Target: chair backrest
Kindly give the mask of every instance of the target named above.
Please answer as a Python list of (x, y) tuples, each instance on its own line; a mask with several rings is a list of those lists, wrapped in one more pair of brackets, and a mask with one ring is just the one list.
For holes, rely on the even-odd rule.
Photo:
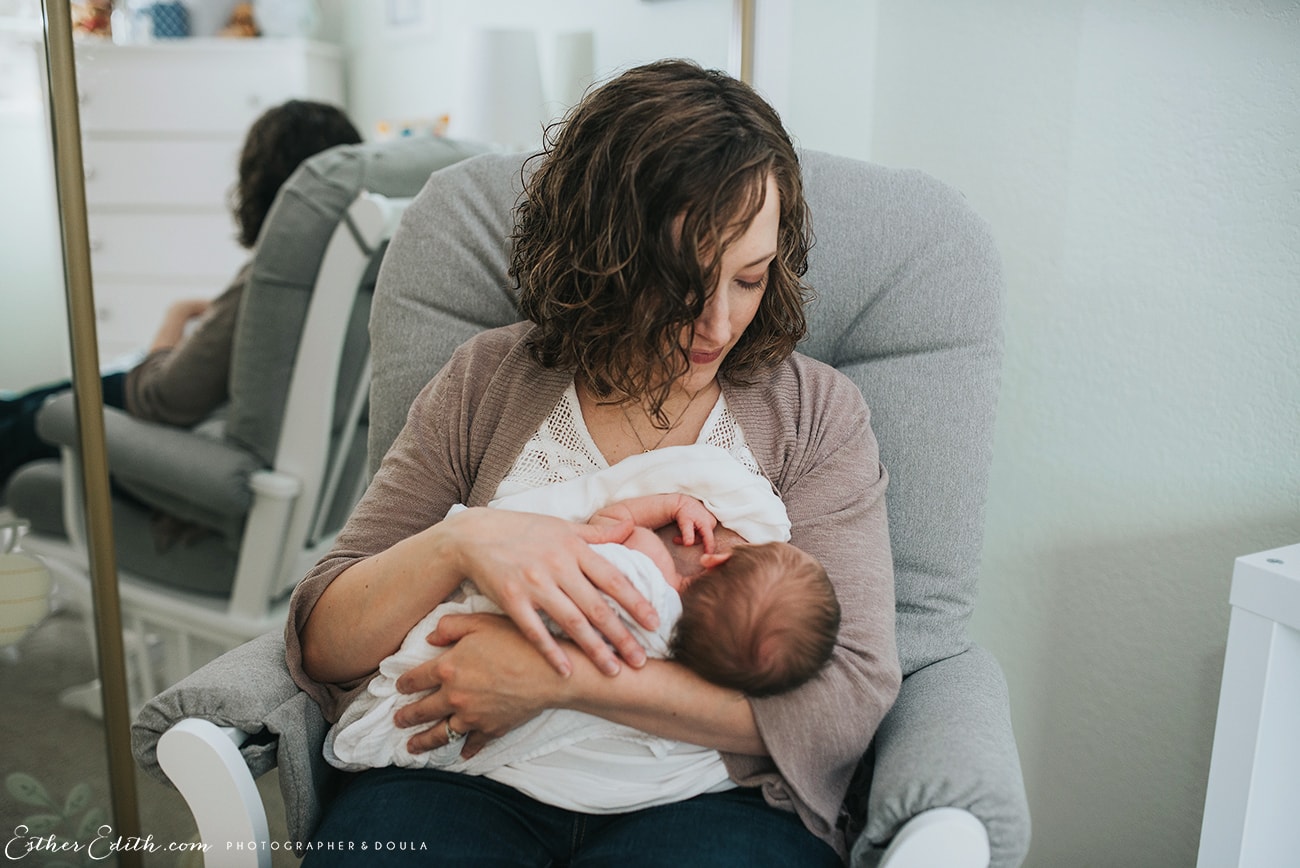
[[(354, 324), (358, 298), (373, 288), (374, 276), (388, 241), (410, 199), (390, 198), (363, 191), (340, 219), (327, 246), (302, 329), (286, 399), (273, 472), (252, 481), (254, 489), (276, 478), (290, 480), (295, 492), (286, 522), (268, 540), (269, 548), (283, 548), (278, 568), (250, 561), (249, 575), (258, 577), (245, 582), (244, 565), (249, 542), (263, 529), (248, 527), (233, 595), (232, 603), (256, 612), (288, 592), (328, 548), (363, 490), (365, 478), (365, 426), (362, 421), (370, 382), (369, 341), (358, 341), (366, 350), (352, 371), (343, 370), (348, 351), (347, 333)], [(337, 384), (333, 398), (322, 394), (321, 384)]]
[[(967, 622), (974, 603), (1001, 357), (1001, 264), (987, 227), (957, 192), (919, 172), (892, 169), (807, 150), (800, 157), (816, 238), (806, 279), (819, 296), (809, 309), (809, 334), (800, 351), (837, 367), (858, 384), (872, 411), (872, 422), (891, 481), (887, 495), (896, 575), (898, 646), (905, 675), (968, 648)], [(485, 155), (437, 172), (407, 211), (381, 267), (371, 318), (374, 369), (371, 396), (370, 459), (372, 471), (402, 426), (411, 401), (458, 344), (483, 329), (519, 320), (507, 269), (513, 208), (522, 189), (522, 156)]]
[[(483, 150), (482, 146), (430, 137), (334, 147), (305, 161), (282, 187), (264, 223), (241, 304), (231, 362), (230, 399), (224, 436), (261, 458), (268, 467), (274, 463), (284, 414), (285, 399), (303, 325), (326, 247), (336, 225), (362, 190), (388, 197), (410, 197), (419, 191), (430, 173)], [(360, 293), (350, 321), (338, 386), (340, 396), (352, 391), (368, 351), (367, 328), (371, 285)], [(342, 426), (342, 405), (334, 423)]]

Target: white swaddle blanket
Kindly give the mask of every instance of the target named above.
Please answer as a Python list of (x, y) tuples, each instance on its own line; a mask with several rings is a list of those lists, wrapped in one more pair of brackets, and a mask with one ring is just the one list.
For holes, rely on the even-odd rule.
[[(395, 684), (400, 675), (443, 651), (425, 641), (444, 614), (501, 611), (467, 582), (465, 600), (440, 604), (408, 633), (400, 649), (381, 663), (379, 673), (327, 734), (324, 756), (332, 766), (353, 771), (379, 766), (430, 767), (485, 776), (511, 786), (543, 802), (586, 813), (626, 811), (671, 802), (732, 786), (718, 752), (658, 737), (584, 713), (560, 709), (549, 710), (486, 746), (468, 761), (460, 758), (460, 743), (416, 755), (407, 750), (406, 741), (417, 730), (397, 728), (393, 722), (395, 710), (425, 694), (397, 694)], [(765, 480), (748, 472), (721, 448), (697, 445), (671, 448), (628, 458), (613, 467), (570, 481), (507, 495), (491, 502), (491, 507), (543, 513), (581, 522), (610, 503), (647, 494), (682, 493), (699, 498), (721, 523), (754, 543), (789, 540), (789, 523), (782, 503)], [(614, 543), (592, 547), (619, 568), (660, 613), (660, 629), (646, 632), (611, 599), (607, 599), (651, 657), (664, 658), (670, 633), (681, 612), (680, 598), (647, 556)]]
[(629, 457), (612, 466), (584, 476), (542, 487), (509, 492), (504, 484), (489, 507), (545, 514), (583, 523), (598, 510), (624, 499), (664, 493), (682, 493), (698, 498), (721, 523), (752, 544), (790, 540), (790, 524), (783, 504), (765, 479), (746, 470), (726, 450), (715, 446), (699, 444), (664, 448)]

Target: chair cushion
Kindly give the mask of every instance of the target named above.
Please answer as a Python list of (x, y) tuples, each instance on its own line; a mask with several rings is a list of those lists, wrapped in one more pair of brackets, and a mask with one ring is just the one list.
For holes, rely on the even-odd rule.
[(315, 703), (292, 682), (285, 661), (283, 630), (278, 629), (246, 643), (196, 671), (147, 702), (132, 725), (132, 751), (140, 768), (164, 784), (171, 785), (157, 760), (157, 741), (173, 724), (190, 717), (205, 719), (219, 726), (232, 726), (253, 736), (239, 748), (254, 778), (278, 766), (288, 834), (298, 845), (308, 842), (319, 820), (321, 800), (340, 773), (326, 763), (321, 746), (328, 727)]
[[(237, 565), (238, 552), (224, 536), (192, 528), (179, 528), (171, 520), (115, 487), (112, 505), (113, 538), (119, 567), (157, 584), (215, 596), (229, 593)], [(6, 489), (7, 501), (15, 513), (31, 521), (32, 532), (58, 537), (66, 536), (62, 510), (62, 464), (57, 458), (28, 463), (13, 475)]]
[[(273, 463), (292, 369), (310, 297), (326, 246), (344, 212), (362, 189), (392, 197), (414, 197), (432, 172), (482, 150), (480, 146), (428, 137), (334, 147), (305, 161), (283, 187), (265, 220), (242, 301), (231, 362), (230, 401), (226, 438), (252, 452), (268, 466)], [(351, 392), (368, 349), (369, 292), (363, 292), (353, 313), (341, 368), (340, 394)]]
[(809, 336), (799, 349), (836, 367), (852, 379), (865, 396), (890, 482), (887, 496), (895, 571), (898, 651), (904, 675), (968, 649), (967, 625), (975, 603), (1001, 359), (1001, 267), (989, 228), (958, 192), (922, 172), (890, 169), (842, 157), (808, 152), (803, 154), (805, 188), (817, 234), (806, 279), (819, 295), (809, 311)]
[[(254, 456), (223, 441), (221, 434), (223, 423), (217, 416), (189, 430), (137, 419), (120, 410), (105, 406), (104, 417), (108, 465), (116, 489), (177, 519), (213, 530), (232, 540), (238, 540), (252, 499), (247, 479), (261, 466)], [(79, 441), (74, 396), (69, 392), (51, 399), (38, 414), (38, 432), (49, 443), (75, 447)]]
[[(890, 480), (888, 498), (896, 579), (898, 647), (904, 674), (964, 651), (970, 644), (966, 628), (975, 597), (1000, 360), (1000, 265), (989, 231), (957, 192), (923, 173), (892, 169), (816, 152), (801, 152), (806, 192), (817, 238), (806, 279), (819, 295), (809, 310), (809, 336), (799, 349), (842, 370), (864, 392)], [(369, 457), (373, 471), (403, 425), (411, 401), (460, 343), (480, 330), (518, 320), (512, 283), (507, 276), (512, 210), (522, 190), (521, 155), (479, 156), (435, 175), (406, 213), (381, 268), (370, 325), (375, 344)]]

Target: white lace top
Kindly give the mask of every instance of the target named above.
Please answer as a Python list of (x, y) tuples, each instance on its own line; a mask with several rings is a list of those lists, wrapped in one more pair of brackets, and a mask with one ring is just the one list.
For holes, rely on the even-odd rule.
[[(574, 805), (572, 809), (600, 813), (608, 811), (591, 800), (604, 788), (624, 795), (638, 792), (636, 808), (680, 800), (704, 792), (718, 792), (737, 786), (730, 779), (720, 753), (697, 746), (644, 736), (642, 741), (596, 736), (526, 761), (505, 766), (487, 775), (545, 802), (567, 806), (574, 793), (585, 793), (589, 801)], [(576, 478), (610, 467), (586, 427), (574, 384), (570, 383), (560, 400), (526, 444), (496, 492), (493, 500)], [(695, 443), (721, 447), (753, 475), (763, 476), (736, 420), (720, 394)], [(632, 810), (624, 804), (619, 810)]]
[[(584, 421), (574, 384), (570, 383), (559, 402), (525, 445), (511, 469), (497, 489), (494, 499), (576, 478), (609, 466), (590, 434)], [(750, 472), (761, 477), (762, 472), (735, 418), (720, 395), (705, 422), (696, 443), (721, 447)]]

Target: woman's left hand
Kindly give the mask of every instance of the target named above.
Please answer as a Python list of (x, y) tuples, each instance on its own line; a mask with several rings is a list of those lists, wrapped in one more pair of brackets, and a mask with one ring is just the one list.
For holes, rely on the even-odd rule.
[(410, 737), (407, 749), (416, 754), (448, 744), (447, 726), (455, 733), (469, 733), (461, 757), (468, 758), (478, 752), (486, 743), (523, 724), (547, 708), (556, 706), (565, 682), (510, 621), (504, 616), (481, 614), (444, 616), (429, 640), (433, 645), (448, 646), (440, 656), (412, 669), (399, 678), (396, 686), (400, 693), (434, 692), (398, 710), (395, 721), (400, 728), (448, 722), (446, 726), (432, 725)]

